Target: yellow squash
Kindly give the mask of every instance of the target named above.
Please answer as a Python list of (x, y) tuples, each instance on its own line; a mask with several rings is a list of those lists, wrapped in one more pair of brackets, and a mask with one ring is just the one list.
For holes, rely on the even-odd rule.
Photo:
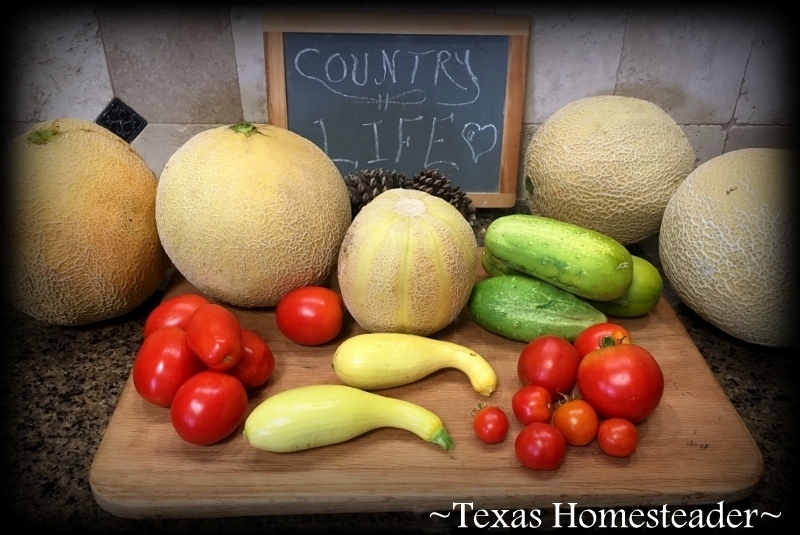
[(456, 368), (467, 375), (474, 390), (487, 397), (496, 389), (497, 379), (495, 372), (485, 359), (473, 350), (455, 343), (416, 335), (400, 333), (366, 333), (349, 338), (338, 347), (333, 358), (333, 368), (338, 378), (347, 385), (366, 390), (377, 390), (407, 384), (423, 378), (438, 370), (445, 368)]
[(249, 443), (255, 447), (269, 452), (294, 452), (347, 441), (367, 432), (382, 427), (394, 427), (412, 432), (424, 440), (437, 444), (446, 450), (452, 448), (452, 440), (438, 416), (425, 408), (404, 400), (383, 396), (343, 385), (312, 385), (287, 390), (269, 397), (254, 409), (245, 422), (244, 434)]

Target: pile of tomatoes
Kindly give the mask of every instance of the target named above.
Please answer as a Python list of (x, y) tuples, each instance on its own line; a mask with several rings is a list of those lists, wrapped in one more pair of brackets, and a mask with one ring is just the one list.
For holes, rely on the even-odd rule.
[[(270, 347), (258, 333), (242, 328), (235, 314), (225, 307), (197, 294), (183, 294), (163, 300), (148, 316), (143, 329), (144, 339), (137, 352), (133, 365), (134, 387), (141, 397), (156, 405), (169, 408), (171, 423), (180, 437), (193, 444), (206, 445), (220, 441), (234, 432), (244, 418), (247, 408), (248, 390), (260, 387), (266, 383), (274, 371), (275, 359)], [(291, 290), (277, 304), (275, 317), (278, 328), (289, 340), (302, 345), (319, 345), (334, 339), (342, 329), (344, 306), (341, 296), (329, 288), (318, 286), (307, 286)]]
[[(522, 465), (535, 470), (554, 470), (564, 462), (568, 446), (576, 447), (585, 446), (596, 440), (600, 450), (611, 456), (626, 457), (632, 455), (638, 444), (638, 431), (635, 425), (646, 419), (657, 407), (663, 394), (664, 380), (661, 369), (654, 357), (643, 347), (632, 343), (630, 333), (618, 324), (607, 322), (589, 327), (579, 334), (572, 343), (561, 337), (550, 335), (540, 336), (527, 344), (518, 358), (517, 373), (522, 385), (513, 395), (511, 404), (514, 416), (524, 426), (515, 439), (515, 454)], [(473, 425), (478, 438), (489, 444), (500, 443), (508, 433), (508, 418), (500, 406), (483, 406), (474, 416)]]
[(147, 317), (143, 331), (144, 339), (138, 350), (133, 363), (133, 381), (136, 390), (142, 398), (156, 405), (169, 408), (171, 423), (180, 437), (193, 444), (206, 445), (219, 441), (233, 433), (245, 415), (248, 399), (247, 390), (264, 385), (273, 372), (275, 363), (273, 354), (264, 339), (254, 331), (242, 328), (236, 316), (222, 305), (210, 302), (202, 296), (194, 294), (183, 294), (164, 300)]

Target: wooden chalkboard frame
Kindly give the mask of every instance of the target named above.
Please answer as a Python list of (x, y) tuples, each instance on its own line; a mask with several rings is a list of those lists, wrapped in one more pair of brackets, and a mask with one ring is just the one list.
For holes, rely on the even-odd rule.
[(272, 11), (263, 15), (268, 118), (272, 125), (288, 128), (287, 87), (284, 54), (284, 33), (314, 33), (391, 34), (395, 35), (422, 34), (455, 36), (462, 35), (496, 35), (509, 37), (508, 69), (505, 84), (505, 99), (503, 129), (497, 192), (467, 192), (475, 208), (511, 208), (516, 202), (523, 111), (530, 27), (528, 17), (524, 15), (476, 13), (393, 13), (353, 12), (288, 12)]

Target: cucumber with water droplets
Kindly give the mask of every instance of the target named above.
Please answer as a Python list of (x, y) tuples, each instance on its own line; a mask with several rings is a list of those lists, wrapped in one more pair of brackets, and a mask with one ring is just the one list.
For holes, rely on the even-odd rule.
[(582, 298), (601, 301), (611, 301), (623, 296), (632, 282), (633, 265), (631, 255), (623, 245), (610, 237), (590, 229), (546, 217), (526, 214), (513, 214), (497, 218), (488, 226), (485, 236), (485, 248), (494, 256), (505, 264), (528, 275), (545, 281)]
[(502, 275), (483, 279), (474, 286), (466, 307), (476, 323), (490, 332), (515, 340), (528, 342), (539, 336), (547, 334), (560, 336), (571, 342), (584, 329), (594, 324), (606, 322), (607, 318), (604, 314), (579, 297), (542, 280), (526, 276), (508, 275)]

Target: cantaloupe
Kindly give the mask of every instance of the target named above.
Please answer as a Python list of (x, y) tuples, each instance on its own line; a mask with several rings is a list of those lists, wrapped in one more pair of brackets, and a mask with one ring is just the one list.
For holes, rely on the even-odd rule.
[(578, 100), (566, 105), (545, 121), (531, 139), (525, 155), (524, 170), (525, 197), (531, 213), (565, 221), (598, 231), (626, 245), (641, 241), (658, 230), (666, 204), (678, 186), (696, 166), (696, 157), (685, 134), (670, 116), (655, 104), (642, 99), (619, 96), (596, 96)]
[(659, 237), (659, 253), (665, 276), (683, 302), (700, 316), (725, 332), (744, 341), (767, 346), (788, 346), (797, 340), (793, 319), (797, 304), (797, 276), (790, 261), (797, 237), (795, 209), (791, 204), (790, 185), (797, 160), (796, 153), (786, 150), (754, 148), (729, 152), (701, 164), (676, 191), (666, 207)]
[(165, 250), (181, 275), (202, 292), (222, 302), (243, 307), (268, 307), (276, 305), (288, 291), (303, 286), (325, 284), (335, 268), (339, 247), (351, 220), (351, 210), (348, 192), (341, 174), (331, 159), (311, 141), (289, 130), (269, 125), (242, 123), (208, 129), (193, 136), (173, 154), (166, 164), (159, 180), (156, 202), (157, 229)]
[(392, 189), (379, 194), (356, 215), (343, 240), (338, 260), (338, 280), (344, 303), (355, 320), (368, 332), (397, 332), (427, 336), (439, 331), (454, 321), (467, 303), (473, 285), (477, 260), (476, 238), (470, 225), (459, 211), (443, 199), (418, 190)]
[(154, 212), (157, 183), (155, 175), (138, 153), (124, 140), (101, 126), (81, 119), (63, 118), (36, 124), (28, 132), (11, 139), (5, 146), (5, 158), (9, 165), (7, 214), (9, 249), (5, 292), (10, 303), (30, 316), (47, 323), (66, 326), (77, 326), (118, 317), (141, 305), (164, 280), (170, 263), (158, 239)]

